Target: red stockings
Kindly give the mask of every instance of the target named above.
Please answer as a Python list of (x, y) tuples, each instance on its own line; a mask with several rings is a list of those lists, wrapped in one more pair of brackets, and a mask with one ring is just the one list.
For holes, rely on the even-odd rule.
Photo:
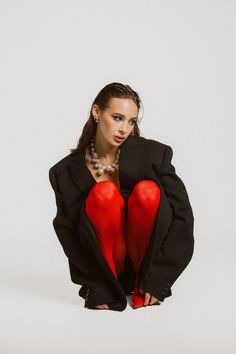
[[(124, 262), (127, 251), (136, 273), (136, 282), (139, 268), (149, 242), (160, 201), (160, 190), (158, 184), (151, 180), (140, 180), (134, 187), (127, 201), (128, 215), (126, 224), (125, 209), (125, 201), (116, 184), (111, 181), (101, 181), (95, 184), (87, 196), (85, 208), (87, 214), (94, 229), (103, 254), (107, 262), (115, 277), (124, 271)], [(134, 293), (132, 299), (134, 309), (144, 305), (144, 295), (141, 294), (135, 284)]]

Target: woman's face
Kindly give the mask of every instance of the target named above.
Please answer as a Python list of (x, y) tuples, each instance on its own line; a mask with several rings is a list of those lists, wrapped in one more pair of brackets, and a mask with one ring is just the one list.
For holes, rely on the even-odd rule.
[[(136, 104), (132, 99), (116, 98), (110, 98), (109, 105), (105, 111), (101, 111), (97, 105), (94, 105), (92, 112), (94, 117), (97, 117), (98, 121), (97, 126), (96, 137), (99, 139), (104, 139), (109, 144), (113, 146), (118, 146), (124, 142), (134, 129), (135, 122), (138, 120), (138, 109)], [(121, 140), (115, 138), (115, 136), (125, 138)]]

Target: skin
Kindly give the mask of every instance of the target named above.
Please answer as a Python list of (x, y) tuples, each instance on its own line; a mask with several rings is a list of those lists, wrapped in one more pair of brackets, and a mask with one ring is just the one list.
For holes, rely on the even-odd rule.
[[(97, 127), (95, 137), (95, 141), (96, 149), (99, 155), (99, 159), (104, 161), (104, 163), (109, 163), (113, 161), (116, 156), (118, 149), (123, 142), (119, 143), (114, 140), (114, 135), (123, 137), (126, 139), (132, 132), (134, 128), (134, 123), (135, 117), (137, 121), (138, 112), (137, 107), (133, 100), (129, 99), (111, 98), (109, 102), (109, 106), (105, 111), (101, 111), (97, 105), (93, 105), (92, 112), (93, 116), (97, 118)], [(118, 116), (120, 114), (124, 115), (125, 117)]]
[[(107, 107), (105, 111), (100, 110), (97, 105), (93, 105), (92, 112), (93, 116), (98, 120), (96, 132), (95, 137), (95, 144), (101, 163), (105, 164), (109, 164), (113, 162), (116, 156), (117, 151), (120, 146), (124, 141), (120, 143), (114, 140), (114, 135), (119, 136), (125, 137), (125, 140), (132, 133), (134, 128), (135, 122), (138, 118), (138, 109), (135, 103), (132, 99), (116, 98), (112, 97), (109, 102), (109, 107)], [(145, 299), (144, 306), (151, 305), (159, 300), (148, 292), (145, 292), (144, 297)], [(109, 309), (109, 306), (106, 304), (96, 306), (96, 308), (103, 309)], [(142, 295), (144, 292), (141, 288)]]

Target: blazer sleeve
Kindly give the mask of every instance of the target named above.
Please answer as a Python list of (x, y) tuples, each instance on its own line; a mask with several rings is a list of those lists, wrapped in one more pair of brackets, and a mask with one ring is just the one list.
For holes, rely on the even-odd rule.
[(150, 293), (152, 292), (159, 300), (163, 301), (165, 294), (170, 293), (170, 288), (189, 263), (192, 257), (194, 248), (194, 237), (193, 233), (194, 223), (194, 218), (187, 191), (183, 182), (180, 177), (176, 174), (175, 168), (172, 163), (173, 151), (171, 147), (166, 144), (163, 160), (160, 167), (156, 172), (172, 209), (173, 213), (173, 217), (172, 222), (164, 239), (160, 247), (153, 258), (147, 284), (149, 288)]
[(53, 168), (50, 168), (49, 173), (49, 178), (50, 182), (55, 194), (56, 205), (57, 207), (56, 215), (53, 220), (53, 226), (56, 234), (64, 251), (70, 262), (72, 262), (79, 270), (80, 268), (79, 251), (79, 247), (78, 240), (76, 236), (76, 231), (72, 221), (69, 216), (69, 214), (64, 201), (64, 198), (60, 189), (59, 183), (54, 171), (53, 172)]

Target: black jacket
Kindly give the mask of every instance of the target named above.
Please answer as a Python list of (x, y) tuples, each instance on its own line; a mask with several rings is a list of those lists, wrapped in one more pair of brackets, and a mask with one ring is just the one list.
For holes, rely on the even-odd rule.
[[(137, 182), (144, 179), (154, 180), (159, 186), (161, 191), (160, 203), (151, 238), (140, 268), (138, 276), (138, 287), (152, 294), (162, 302), (164, 298), (172, 295), (171, 287), (176, 280), (186, 267), (192, 258), (194, 246), (194, 237), (193, 232), (194, 218), (188, 195), (184, 183), (175, 172), (175, 168), (171, 163), (173, 152), (171, 147), (158, 141), (137, 136), (130, 135), (120, 146), (119, 176), (121, 193), (126, 200)], [(116, 279), (103, 256), (94, 231), (85, 211), (85, 200), (91, 188), (96, 182), (85, 162), (85, 147), (75, 153), (71, 153), (52, 166), (49, 171), (49, 178), (56, 197), (57, 212), (53, 222), (54, 229), (68, 259), (71, 278), (72, 282), (82, 285), (78, 294), (85, 299), (85, 307), (93, 307), (100, 304), (108, 303), (111, 310), (123, 311), (127, 305), (126, 295), (130, 294), (134, 287), (135, 273), (129, 257), (127, 255), (125, 272)]]

